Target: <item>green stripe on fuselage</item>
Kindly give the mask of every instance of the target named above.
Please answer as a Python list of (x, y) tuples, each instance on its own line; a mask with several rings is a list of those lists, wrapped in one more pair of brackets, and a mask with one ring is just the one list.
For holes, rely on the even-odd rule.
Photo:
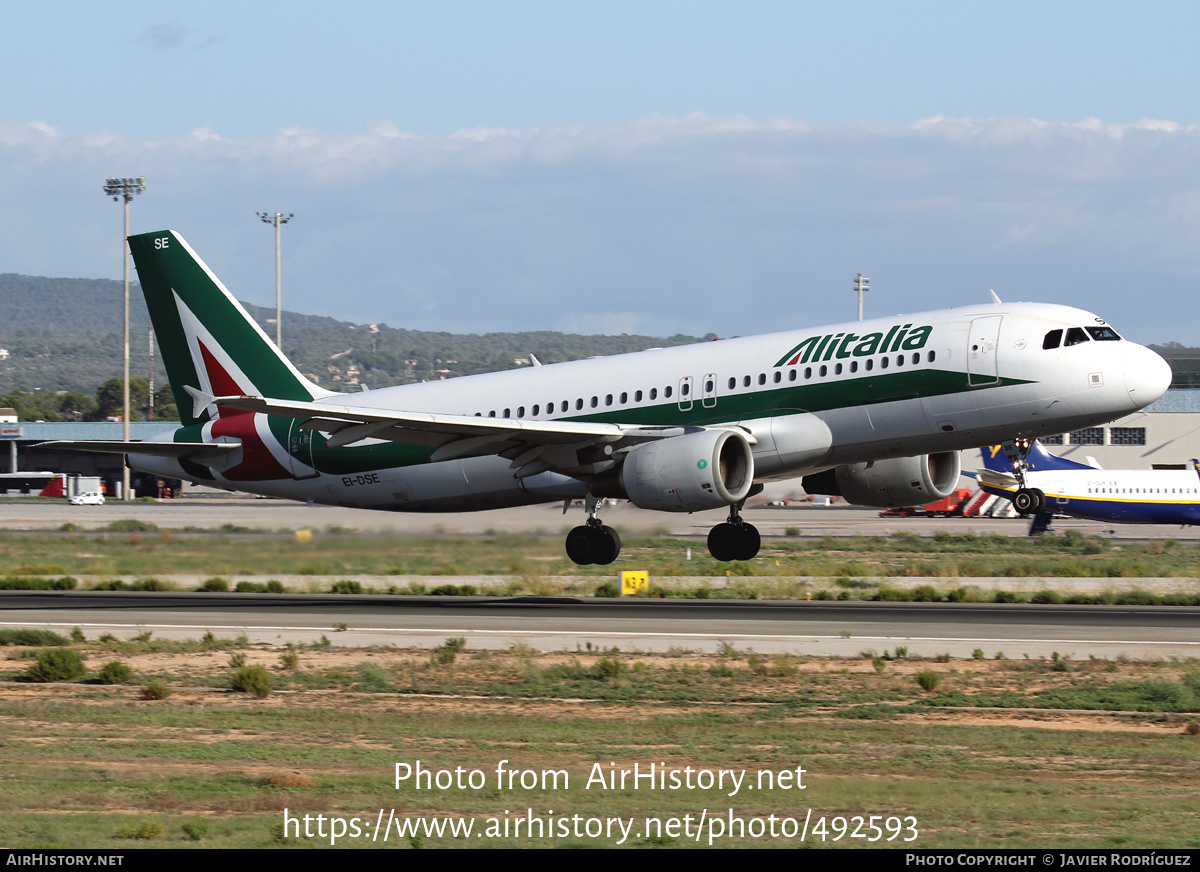
[[(603, 409), (553, 420), (669, 426), (699, 426), (757, 419), (791, 413), (828, 411), (833, 409), (893, 402), (901, 400), (988, 390), (998, 387), (1030, 383), (1019, 379), (1003, 379), (997, 384), (982, 388), (967, 388), (966, 373), (933, 369), (915, 370), (818, 383), (785, 384), (720, 395), (713, 406), (705, 407), (701, 398), (693, 399), (690, 411), (682, 411), (676, 401), (638, 408)], [(312, 461), (320, 472), (338, 475), (427, 463), (434, 449), (426, 446), (392, 442), (328, 449), (321, 434), (313, 433)], [(292, 420), (271, 416), (271, 430), (277, 435), (282, 432), (281, 444), (287, 445), (286, 434)]]

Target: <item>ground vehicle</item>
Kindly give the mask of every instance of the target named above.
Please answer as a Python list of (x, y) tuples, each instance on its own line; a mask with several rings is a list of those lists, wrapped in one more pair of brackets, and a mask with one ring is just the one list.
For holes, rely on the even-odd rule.
[(71, 496), (68, 500), (69, 504), (74, 506), (95, 505), (104, 505), (105, 499), (103, 495), (97, 491), (88, 491)]

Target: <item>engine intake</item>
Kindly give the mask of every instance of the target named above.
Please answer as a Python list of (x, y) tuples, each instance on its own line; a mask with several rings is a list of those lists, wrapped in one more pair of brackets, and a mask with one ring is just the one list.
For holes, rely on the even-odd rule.
[(754, 461), (751, 444), (742, 431), (713, 429), (672, 437), (636, 446), (628, 452), (620, 465), (593, 477), (588, 488), (594, 496), (628, 499), (640, 508), (677, 512), (690, 512), (723, 507), (745, 499), (753, 485)]

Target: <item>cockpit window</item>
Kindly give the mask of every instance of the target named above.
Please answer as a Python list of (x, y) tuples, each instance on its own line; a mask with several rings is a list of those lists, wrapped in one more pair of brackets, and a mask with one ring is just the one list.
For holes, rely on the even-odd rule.
[(1087, 327), (1087, 331), (1095, 341), (1118, 341), (1122, 338), (1111, 328), (1107, 326), (1101, 326), (1097, 327)]
[(1063, 329), (1056, 329), (1048, 332), (1044, 338), (1043, 349), (1054, 349), (1060, 346), (1063, 333)]
[(1083, 328), (1073, 327), (1067, 331), (1064, 347), (1068, 347), (1081, 344), (1089, 340)]

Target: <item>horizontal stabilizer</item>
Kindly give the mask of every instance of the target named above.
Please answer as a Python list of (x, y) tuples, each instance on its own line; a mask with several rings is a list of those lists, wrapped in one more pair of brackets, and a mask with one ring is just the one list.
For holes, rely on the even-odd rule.
[(128, 454), (194, 459), (215, 458), (237, 450), (241, 447), (240, 443), (198, 443), (152, 442), (145, 441), (129, 442), (101, 440), (59, 440), (39, 443), (38, 447), (48, 447), (97, 453)]
[(1017, 487), (1018, 483), (1014, 475), (985, 468), (978, 470), (978, 480), (982, 484), (1005, 489)]

